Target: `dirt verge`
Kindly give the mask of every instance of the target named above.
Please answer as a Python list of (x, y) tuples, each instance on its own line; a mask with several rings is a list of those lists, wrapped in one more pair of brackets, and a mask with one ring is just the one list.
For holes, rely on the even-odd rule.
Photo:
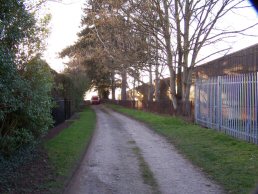
[[(57, 176), (53, 167), (50, 163), (47, 153), (44, 149), (41, 143), (27, 153), (18, 157), (18, 162), (13, 161), (5, 168), (4, 172), (2, 171), (0, 175), (0, 193), (11, 194), (19, 194), (24, 193), (37, 194), (41, 193), (48, 194), (57, 192), (49, 189), (51, 184), (57, 177)], [(68, 120), (49, 130), (48, 134), (42, 139), (45, 141), (53, 138), (57, 135), (64, 129), (68, 127), (72, 123)], [(78, 118), (78, 114), (72, 115), (73, 120)], [(8, 163), (8, 161), (5, 162)]]

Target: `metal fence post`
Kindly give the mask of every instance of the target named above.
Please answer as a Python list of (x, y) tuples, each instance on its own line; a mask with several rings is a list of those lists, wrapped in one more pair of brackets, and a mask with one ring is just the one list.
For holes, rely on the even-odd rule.
[(221, 76), (218, 76), (217, 81), (217, 97), (216, 95), (217, 99), (216, 112), (215, 114), (217, 118), (216, 117), (216, 122), (218, 123), (216, 123), (218, 131), (219, 130), (221, 130), (222, 116), (222, 98), (221, 83), (222, 85), (221, 80)]
[(198, 85), (199, 79), (196, 79), (195, 86), (195, 108), (194, 112), (196, 113), (194, 113), (195, 119), (195, 123), (198, 123), (198, 117), (199, 103), (199, 96), (201, 96), (197, 94), (199, 94), (199, 89)]
[(255, 110), (255, 122), (256, 120), (255, 124), (255, 126), (256, 132), (255, 130), (256, 138), (256, 144), (258, 144), (258, 71), (256, 74), (256, 78), (254, 79), (255, 81), (255, 104), (254, 102)]

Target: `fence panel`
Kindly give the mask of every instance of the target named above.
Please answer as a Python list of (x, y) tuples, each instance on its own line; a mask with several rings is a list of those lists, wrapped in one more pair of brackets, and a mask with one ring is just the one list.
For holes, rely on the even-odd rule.
[(196, 122), (202, 125), (206, 126), (210, 128), (216, 128), (217, 122), (218, 117), (216, 113), (217, 111), (217, 97), (216, 99), (217, 93), (217, 81), (216, 77), (208, 80), (197, 80), (196, 82), (195, 103), (195, 118)]
[(234, 137), (246, 140), (246, 141), (258, 144), (258, 77), (258, 73), (251, 74), (239, 75), (217, 77), (206, 80), (197, 80), (195, 90), (195, 103), (196, 107), (195, 112), (195, 119), (196, 123), (212, 128), (223, 131), (228, 134)]
[(56, 126), (61, 123), (65, 121), (65, 120), (70, 118), (71, 116), (71, 101), (66, 99), (62, 100), (55, 100), (55, 106), (52, 110), (52, 115), (54, 122), (54, 126)]

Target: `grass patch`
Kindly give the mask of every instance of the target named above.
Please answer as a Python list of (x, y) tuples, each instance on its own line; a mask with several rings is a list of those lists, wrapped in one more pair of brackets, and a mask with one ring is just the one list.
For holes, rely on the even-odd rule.
[(81, 158), (86, 148), (89, 143), (91, 137), (95, 126), (96, 117), (94, 112), (90, 108), (86, 108), (83, 112), (80, 113), (80, 118), (72, 123), (69, 127), (65, 129), (54, 138), (45, 142), (44, 146), (48, 153), (50, 160), (54, 167), (59, 178), (54, 181), (49, 183), (49, 187), (54, 188), (62, 188), (67, 180), (71, 175), (76, 166)]
[(148, 165), (145, 161), (143, 157), (139, 148), (137, 147), (133, 147), (132, 149), (136, 156), (137, 156), (139, 163), (139, 165), (143, 180), (144, 180), (144, 183), (150, 186), (151, 186), (153, 194), (159, 194), (160, 192), (158, 188), (158, 185), (156, 180), (155, 179), (153, 174)]
[(167, 116), (163, 116), (155, 114), (131, 109), (127, 109), (116, 105), (107, 105), (117, 111), (118, 111), (126, 114), (150, 125), (154, 130), (168, 138), (177, 148), (181, 152), (196, 165), (202, 169), (223, 187), (229, 193), (250, 193), (254, 188), (258, 182), (258, 146), (239, 140), (235, 139), (222, 133), (217, 132), (211, 129), (206, 129), (194, 124), (190, 124), (176, 117)]

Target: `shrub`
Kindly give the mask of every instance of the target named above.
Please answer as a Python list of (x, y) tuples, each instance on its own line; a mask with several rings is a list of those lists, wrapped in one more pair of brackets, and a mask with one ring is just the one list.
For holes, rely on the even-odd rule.
[(23, 118), (23, 127), (25, 126), (32, 132), (34, 137), (39, 137), (43, 134), (46, 133), (49, 128), (53, 122), (52, 119), (51, 112), (53, 105), (52, 101), (51, 92), (53, 81), (51, 70), (46, 62), (42, 60), (38, 57), (36, 57), (29, 62), (26, 66), (26, 70), (22, 74), (23, 77), (28, 83), (30, 91), (29, 100), (24, 100), (25, 104), (24, 109), (22, 112)]
[(45, 133), (52, 122), (51, 113), (52, 102), (50, 93), (52, 85), (52, 80), (50, 70), (46, 62), (42, 61), (37, 54), (41, 52), (43, 47), (43, 41), (47, 31), (46, 26), (49, 19), (47, 16), (42, 22), (38, 21), (36, 7), (34, 2), (15, 0), (7, 0), (9, 1), (0, 0), (0, 153), (9, 154), (26, 144), (28, 144), (38, 139), (41, 135)]
[[(44, 134), (52, 123), (51, 110), (53, 104), (50, 93), (52, 86), (52, 77), (48, 65), (37, 57), (28, 63), (23, 71), (19, 73), (11, 61), (6, 60), (0, 64), (0, 91), (1, 89), (0, 101), (0, 152), (8, 155), (25, 144), (30, 143), (36, 140)], [(0, 54), (0, 58), (4, 58), (4, 56)]]

